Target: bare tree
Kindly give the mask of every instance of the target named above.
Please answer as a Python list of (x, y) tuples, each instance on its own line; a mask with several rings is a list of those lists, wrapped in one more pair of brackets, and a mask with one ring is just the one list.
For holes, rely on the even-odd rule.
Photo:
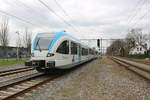
[(28, 55), (29, 54), (31, 54), (31, 44), (32, 36), (32, 32), (29, 32), (28, 28), (25, 28), (25, 34), (23, 38), (25, 48), (27, 48)]
[(142, 29), (131, 29), (131, 31), (127, 34), (126, 38), (129, 45), (130, 46), (132, 47), (136, 45), (134, 44), (141, 44), (145, 43), (146, 39), (146, 34), (144, 34), (142, 33)]
[(150, 32), (149, 32), (146, 37), (147, 37), (147, 46), (148, 52), (147, 50), (147, 54), (150, 58)]
[(150, 42), (150, 31), (146, 36), (147, 40)]
[(124, 40), (117, 40), (113, 41), (111, 45), (107, 48), (107, 54), (110, 55), (114, 55), (118, 54), (119, 56), (120, 50), (120, 49), (124, 47), (125, 43)]
[(0, 41), (2, 48), (3, 46), (4, 52), (5, 57), (7, 52), (6, 47), (8, 46), (9, 42), (9, 38), (8, 29), (9, 31), (8, 22), (9, 24), (8, 18), (4, 17), (3, 17), (1, 22), (0, 25)]

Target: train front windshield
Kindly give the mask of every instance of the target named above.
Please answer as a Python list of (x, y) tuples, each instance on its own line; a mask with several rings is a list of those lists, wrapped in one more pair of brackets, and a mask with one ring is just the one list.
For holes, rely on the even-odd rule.
[(44, 50), (48, 50), (49, 47), (51, 43), (52, 39), (53, 38), (45, 37), (37, 37), (35, 40), (35, 50), (41, 50), (39, 51)]

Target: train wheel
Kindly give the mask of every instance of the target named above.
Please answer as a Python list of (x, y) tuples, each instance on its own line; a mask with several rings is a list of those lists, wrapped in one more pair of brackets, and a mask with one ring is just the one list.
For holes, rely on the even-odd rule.
[(36, 70), (39, 72), (44, 72), (44, 70), (39, 67), (36, 67)]

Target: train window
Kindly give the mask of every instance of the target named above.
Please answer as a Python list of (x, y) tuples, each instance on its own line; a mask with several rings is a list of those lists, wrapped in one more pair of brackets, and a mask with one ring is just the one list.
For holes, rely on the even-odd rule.
[(37, 37), (35, 39), (35, 50), (48, 50), (49, 46), (51, 43), (52, 39), (48, 37), (39, 37), (41, 38)]
[(92, 55), (94, 55), (94, 50), (92, 50)]
[(66, 40), (62, 42), (59, 47), (58, 47), (56, 52), (63, 54), (69, 54), (69, 41)]
[(82, 48), (82, 55), (88, 55), (88, 49)]
[(71, 42), (71, 54), (77, 54), (77, 44), (73, 42)]
[(89, 49), (89, 54), (92, 54), (92, 49)]
[(84, 55), (84, 48), (82, 48), (82, 55)]

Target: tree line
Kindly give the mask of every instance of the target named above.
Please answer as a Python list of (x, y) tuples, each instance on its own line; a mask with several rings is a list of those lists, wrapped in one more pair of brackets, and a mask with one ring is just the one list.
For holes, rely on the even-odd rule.
[(131, 29), (127, 34), (125, 39), (122, 39), (114, 40), (111, 44), (107, 49), (107, 54), (110, 55), (116, 55), (125, 56), (129, 55), (129, 52), (131, 48), (136, 46), (136, 44), (138, 44), (146, 47), (147, 46), (146, 41), (149, 41), (150, 43), (150, 33), (145, 33), (141, 30), (143, 29), (135, 28), (137, 29)]
[[(0, 45), (2, 49), (3, 49), (5, 54), (3, 55), (7, 55), (7, 46), (8, 48), (10, 41), (11, 43), (10, 38), (12, 34), (10, 34), (9, 27), (10, 27), (9, 24), (9, 20), (8, 18), (3, 16), (0, 22)], [(26, 27), (24, 30), (24, 34), (22, 35), (20, 35), (19, 31), (16, 31), (16, 34), (18, 34), (18, 38), (16, 38), (16, 45), (18, 48), (22, 47), (26, 48), (28, 53), (30, 54), (32, 36), (32, 32)]]

